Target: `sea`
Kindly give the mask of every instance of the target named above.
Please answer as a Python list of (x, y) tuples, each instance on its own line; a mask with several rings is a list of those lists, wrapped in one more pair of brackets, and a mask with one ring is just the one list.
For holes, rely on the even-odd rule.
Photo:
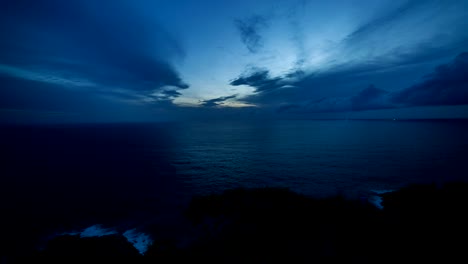
[(369, 199), (379, 193), (397, 189), (413, 184), (426, 183), (442, 184), (448, 182), (468, 180), (468, 120), (426, 120), (284, 120), (212, 121), (149, 123), (0, 125), (0, 200), (2, 239), (3, 255), (18, 254), (46, 245), (47, 241), (58, 235), (67, 234), (80, 234), (84, 237), (118, 233), (125, 235), (142, 253), (151, 242), (158, 238), (175, 237), (182, 243), (189, 243), (191, 232), (182, 214), (193, 196), (216, 194), (235, 188), (281, 187), (309, 196), (320, 198), (341, 195), (351, 199)]

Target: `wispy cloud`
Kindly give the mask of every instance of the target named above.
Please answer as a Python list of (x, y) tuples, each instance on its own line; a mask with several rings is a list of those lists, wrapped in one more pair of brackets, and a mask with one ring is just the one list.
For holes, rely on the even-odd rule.
[(464, 30), (468, 23), (464, 18), (468, 13), (468, 3), (463, 3), (459, 1), (448, 1), (432, 0), (427, 1), (417, 0), (408, 1), (397, 8), (391, 9), (359, 26), (339, 43), (340, 55), (356, 61), (364, 61), (398, 65), (401, 66), (406, 64), (425, 63), (439, 59), (464, 51), (468, 42), (468, 36)]
[(262, 49), (263, 45), (263, 39), (261, 33), (262, 30), (268, 27), (269, 23), (268, 19), (266, 17), (258, 15), (254, 15), (249, 17), (245, 19), (239, 19), (235, 20), (235, 24), (240, 34), (241, 39), (244, 44), (251, 53), (256, 53)]
[(267, 69), (257, 68), (248, 68), (245, 72), (235, 79), (230, 82), (230, 85), (234, 86), (245, 85), (255, 88), (255, 92), (257, 93), (261, 92), (265, 92), (277, 89), (287, 85), (287, 84), (282, 77), (271, 77)]
[(414, 10), (421, 6), (424, 2), (417, 0), (413, 1), (409, 1), (401, 6), (393, 10), (391, 10), (381, 16), (376, 17), (358, 27), (347, 36), (343, 41), (345, 46), (362, 44), (362, 42), (367, 41), (371, 38), (382, 33), (382, 31), (386, 31), (391, 30), (395, 23), (398, 23), (401, 19), (401, 18), (413, 13)]
[(220, 105), (224, 102), (230, 99), (236, 98), (237, 95), (232, 95), (228, 96), (220, 97), (216, 98), (207, 100), (203, 100), (201, 101), (201, 105), (205, 107), (215, 107)]
[[(110, 95), (116, 96), (120, 94), (140, 96), (148, 95), (158, 90), (167, 93), (163, 88), (169, 86), (184, 90), (189, 87), (174, 67), (172, 59), (184, 57), (184, 51), (176, 39), (156, 22), (148, 20), (126, 8), (125, 3), (113, 3), (111, 9), (104, 3), (90, 1), (57, 1), (51, 0), (27, 2), (20, 0), (18, 1), (8, 1), (0, 11), (1, 23), (6, 26), (0, 27), (0, 36), (3, 41), (0, 45), (0, 74), (66, 87), (93, 87), (97, 89), (87, 89), (91, 92), (95, 91), (102, 94), (107, 90)], [(129, 93), (114, 92), (123, 89)], [(175, 97), (180, 94), (172, 93), (170, 97)], [(100, 10), (107, 10), (104, 15)]]

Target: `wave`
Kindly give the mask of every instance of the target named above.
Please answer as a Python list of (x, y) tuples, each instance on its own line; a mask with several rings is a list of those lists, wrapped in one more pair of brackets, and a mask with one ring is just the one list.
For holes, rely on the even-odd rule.
[(96, 224), (79, 231), (66, 232), (59, 234), (59, 236), (64, 235), (80, 236), (81, 238), (90, 237), (99, 237), (111, 235), (121, 235), (125, 237), (139, 252), (142, 255), (147, 251), (148, 247), (152, 244), (153, 240), (149, 235), (142, 232), (138, 232), (136, 228), (128, 230), (122, 233), (120, 233), (116, 230), (112, 228), (104, 228), (101, 224)]

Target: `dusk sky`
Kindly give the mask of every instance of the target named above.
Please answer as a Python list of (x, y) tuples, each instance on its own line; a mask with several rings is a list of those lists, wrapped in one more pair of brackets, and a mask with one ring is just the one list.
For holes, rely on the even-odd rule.
[(288, 118), (468, 118), (468, 0), (403, 0), (253, 1), (203, 1), (177, 0), (173, 1), (131, 0), (96, 1), (92, 0), (0, 0), (0, 122), (83, 122), (158, 121), (194, 119), (247, 118), (277, 119)]

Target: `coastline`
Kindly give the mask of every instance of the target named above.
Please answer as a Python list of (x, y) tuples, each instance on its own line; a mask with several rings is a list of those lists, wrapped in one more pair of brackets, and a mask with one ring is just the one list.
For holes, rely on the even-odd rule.
[[(139, 234), (145, 237), (148, 247), (146, 251), (134, 247), (127, 236), (102, 228), (103, 233), (96, 236), (90, 233), (99, 231), (99, 225), (89, 232), (64, 234), (49, 241), (46, 247), (25, 257), (19, 256), (14, 262), (73, 260), (90, 261), (93, 257), (116, 261), (120, 263), (132, 263), (151, 260), (165, 262), (192, 261), (202, 260), (209, 263), (237, 263), (248, 257), (258, 261), (263, 260), (267, 262), (280, 259), (294, 263), (313, 260), (318, 263), (327, 263), (341, 261), (365, 263), (372, 263), (378, 256), (386, 256), (393, 260), (408, 256), (422, 259), (430, 259), (436, 256), (463, 257), (463, 251), (457, 239), (468, 234), (466, 223), (468, 219), (463, 209), (468, 201), (468, 182), (453, 182), (439, 186), (432, 184), (411, 185), (397, 190), (376, 194), (382, 198), (382, 208), (378, 208), (369, 201), (347, 199), (340, 196), (318, 199), (298, 194), (283, 188), (234, 189), (220, 194), (194, 197), (183, 213), (188, 222), (186, 237), (165, 237), (152, 234)], [(138, 232), (133, 230), (133, 237), (137, 243)]]

